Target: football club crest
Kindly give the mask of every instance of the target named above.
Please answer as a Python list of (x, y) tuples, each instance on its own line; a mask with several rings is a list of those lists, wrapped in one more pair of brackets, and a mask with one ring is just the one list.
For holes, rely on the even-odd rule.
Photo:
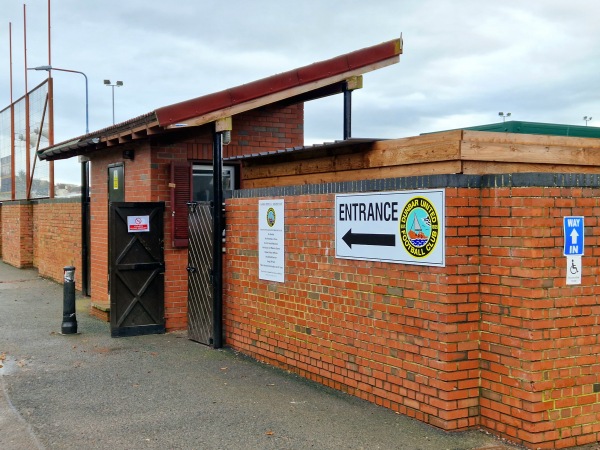
[(271, 207), (271, 208), (268, 209), (266, 217), (267, 223), (270, 226), (268, 227), (273, 227), (276, 221), (276, 214), (275, 209)]
[(411, 256), (418, 258), (423, 258), (429, 255), (435, 248), (438, 240), (439, 232), (439, 220), (437, 212), (433, 204), (427, 198), (421, 197), (416, 197), (407, 202), (400, 216), (400, 238), (404, 248)]

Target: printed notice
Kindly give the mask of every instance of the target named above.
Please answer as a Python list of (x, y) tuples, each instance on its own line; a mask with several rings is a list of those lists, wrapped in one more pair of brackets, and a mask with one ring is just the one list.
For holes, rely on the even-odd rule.
[(285, 269), (284, 202), (283, 198), (275, 200), (259, 200), (259, 278), (265, 280), (281, 282), (285, 282)]
[(132, 233), (139, 232), (150, 232), (150, 216), (127, 216), (128, 232)]

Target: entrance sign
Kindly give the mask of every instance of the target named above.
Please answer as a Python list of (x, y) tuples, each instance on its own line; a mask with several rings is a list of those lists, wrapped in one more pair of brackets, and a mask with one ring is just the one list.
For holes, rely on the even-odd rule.
[(445, 190), (420, 190), (416, 191), (403, 191), (362, 194), (336, 194), (335, 219), (335, 235), (336, 257), (346, 259), (367, 260), (430, 266), (445, 266)]
[(128, 232), (132, 233), (133, 232), (150, 232), (150, 216), (127, 216), (127, 222)]
[(584, 216), (566, 216), (563, 218), (564, 238), (564, 256), (579, 255), (584, 255)]
[(281, 282), (285, 282), (285, 250), (284, 221), (284, 199), (276, 200), (259, 200), (259, 215), (258, 219), (259, 231), (259, 279)]

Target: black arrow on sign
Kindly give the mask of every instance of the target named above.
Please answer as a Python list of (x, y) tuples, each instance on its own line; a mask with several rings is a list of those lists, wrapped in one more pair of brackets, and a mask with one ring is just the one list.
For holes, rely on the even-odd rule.
[(342, 238), (347, 245), (351, 248), (353, 244), (358, 245), (383, 246), (396, 246), (396, 236), (393, 234), (373, 234), (353, 233), (351, 228)]

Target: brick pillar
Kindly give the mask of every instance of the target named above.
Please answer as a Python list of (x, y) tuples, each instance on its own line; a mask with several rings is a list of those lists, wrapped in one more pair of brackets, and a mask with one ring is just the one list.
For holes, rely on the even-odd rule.
[(31, 202), (25, 201), (15, 201), (13, 202), (5, 202), (2, 207), (2, 254), (4, 262), (19, 268), (30, 267), (33, 265), (33, 207)]

